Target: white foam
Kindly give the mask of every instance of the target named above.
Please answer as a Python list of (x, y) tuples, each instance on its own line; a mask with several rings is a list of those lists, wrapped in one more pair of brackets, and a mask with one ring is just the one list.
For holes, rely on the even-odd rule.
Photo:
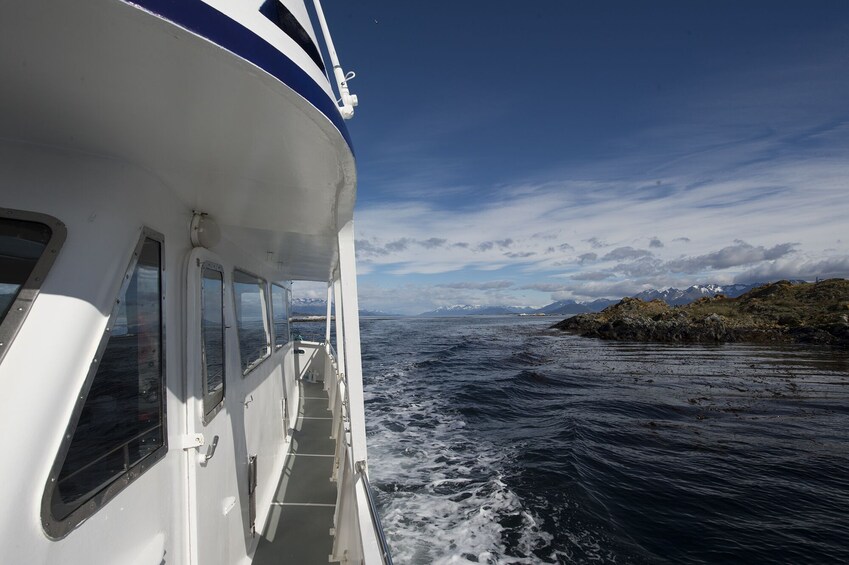
[[(444, 400), (428, 392), (427, 387), (412, 388), (397, 370), (392, 378), (381, 378), (379, 385), (372, 387), (371, 402), (368, 407), (370, 467), (373, 482), (383, 491), (379, 496), (383, 524), (396, 562), (413, 564), (498, 563), (538, 563), (540, 559), (533, 556), (532, 550), (550, 545), (552, 536), (541, 529), (540, 519), (529, 510), (503, 480), (503, 474), (513, 454), (470, 435), (461, 416), (446, 407)], [(526, 556), (521, 558), (507, 556), (508, 552)], [(507, 528), (501, 524), (509, 520), (511, 526)]]

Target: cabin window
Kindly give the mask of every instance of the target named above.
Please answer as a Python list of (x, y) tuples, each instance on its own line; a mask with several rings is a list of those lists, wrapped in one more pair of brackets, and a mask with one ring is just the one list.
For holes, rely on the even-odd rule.
[(275, 348), (279, 348), (290, 341), (289, 324), (289, 290), (277, 284), (272, 284), (271, 288), (272, 298), (272, 312), (275, 341)]
[(326, 72), (324, 64), (317, 48), (311, 37), (292, 13), (278, 0), (266, 0), (260, 7), (260, 12), (300, 46), (324, 74)]
[(146, 230), (137, 246), (88, 377), (79, 396), (80, 400), (69, 425), (66, 438), (48, 482), (48, 492), (46, 496), (45, 529), (50, 536), (61, 537), (110, 499), (166, 453), (163, 322), (162, 237)]
[(201, 290), (201, 314), (203, 397), (204, 423), (209, 422), (222, 407), (225, 393), (225, 366), (224, 281), (223, 268), (210, 262), (202, 265)]
[(248, 373), (270, 354), (270, 334), (267, 316), (266, 283), (263, 279), (237, 269), (234, 273), (233, 287), (235, 312), (242, 370), (244, 375)]
[(29, 310), (47, 273), (64, 241), (66, 232), (63, 224), (54, 218), (40, 214), (0, 208), (0, 361), (3, 358)]

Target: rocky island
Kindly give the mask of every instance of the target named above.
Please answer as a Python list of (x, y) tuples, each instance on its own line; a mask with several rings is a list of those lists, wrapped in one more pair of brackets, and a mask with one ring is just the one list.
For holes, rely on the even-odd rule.
[(636, 298), (626, 298), (598, 313), (580, 314), (555, 324), (554, 328), (588, 337), (616, 340), (692, 343), (767, 342), (810, 343), (836, 346), (842, 348), (849, 348), (849, 279), (830, 279), (814, 283), (796, 283), (781, 281), (758, 287), (736, 298), (728, 298), (722, 295), (703, 298), (685, 306), (671, 306), (660, 300), (646, 302)]

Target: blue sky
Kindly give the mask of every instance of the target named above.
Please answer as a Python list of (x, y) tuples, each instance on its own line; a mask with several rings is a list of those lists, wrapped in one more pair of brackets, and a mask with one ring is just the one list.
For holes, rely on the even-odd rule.
[(456, 303), (542, 305), (564, 298), (620, 297), (646, 288), (849, 275), (849, 2), (482, 2), (420, 3), (373, 0), (323, 3), (343, 66), (358, 73), (350, 85), (361, 101), (349, 125), (358, 159), (359, 195), (355, 214), (361, 306), (390, 312), (413, 313)]

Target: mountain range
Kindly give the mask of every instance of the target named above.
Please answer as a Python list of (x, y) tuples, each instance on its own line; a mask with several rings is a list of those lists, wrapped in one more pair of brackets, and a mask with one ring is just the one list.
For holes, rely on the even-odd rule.
[(419, 314), (419, 316), (426, 317), (453, 317), (475, 315), (500, 315), (523, 314), (533, 314), (538, 310), (530, 307), (508, 306), (492, 306), (470, 305), (454, 305), (441, 307), (434, 310)]
[(326, 316), (326, 301), (321, 299), (309, 298), (293, 298), (291, 305), (291, 315), (298, 316)]
[(765, 283), (721, 285), (712, 284), (702, 285), (695, 285), (683, 290), (672, 288), (660, 291), (654, 289), (642, 292), (633, 296), (647, 302), (655, 299), (659, 299), (670, 305), (685, 305), (704, 297), (712, 297), (719, 294), (723, 295), (729, 298), (736, 298), (752, 289), (763, 285)]
[[(308, 298), (293, 298), (292, 302), (291, 313), (292, 316), (326, 316), (326, 301), (322, 299)], [(359, 316), (366, 317), (396, 316), (398, 315), (375, 310), (359, 309)]]
[[(475, 315), (504, 315), (515, 314), (538, 315), (543, 314), (553, 316), (599, 312), (612, 305), (617, 304), (620, 300), (604, 299), (597, 299), (592, 301), (580, 302), (572, 300), (561, 300), (537, 309), (528, 307), (456, 305), (438, 308), (418, 315), (424, 317), (449, 317)], [(740, 284), (724, 285), (711, 284), (695, 285), (685, 289), (670, 288), (663, 290), (650, 289), (633, 296), (647, 302), (658, 299), (672, 306), (688, 304), (703, 297), (710, 297), (721, 294), (732, 299), (765, 283), (757, 283), (749, 285)]]
[[(620, 300), (604, 299), (598, 299), (591, 301), (560, 300), (539, 308), (520, 306), (492, 305), (462, 305), (444, 306), (418, 315), (424, 317), (453, 317), (479, 315), (546, 315), (555, 316), (599, 312), (609, 306), (617, 304)], [(758, 283), (749, 285), (743, 284), (720, 285), (714, 284), (694, 285), (685, 289), (670, 288), (663, 290), (650, 289), (633, 296), (647, 302), (658, 299), (672, 306), (685, 305), (704, 297), (711, 297), (721, 294), (729, 298), (735, 298), (756, 287), (761, 286), (766, 283)], [(292, 315), (321, 316), (326, 315), (326, 303), (324, 299), (306, 298), (294, 298), (292, 302)], [(360, 316), (391, 316), (398, 315), (379, 311), (360, 309)]]

